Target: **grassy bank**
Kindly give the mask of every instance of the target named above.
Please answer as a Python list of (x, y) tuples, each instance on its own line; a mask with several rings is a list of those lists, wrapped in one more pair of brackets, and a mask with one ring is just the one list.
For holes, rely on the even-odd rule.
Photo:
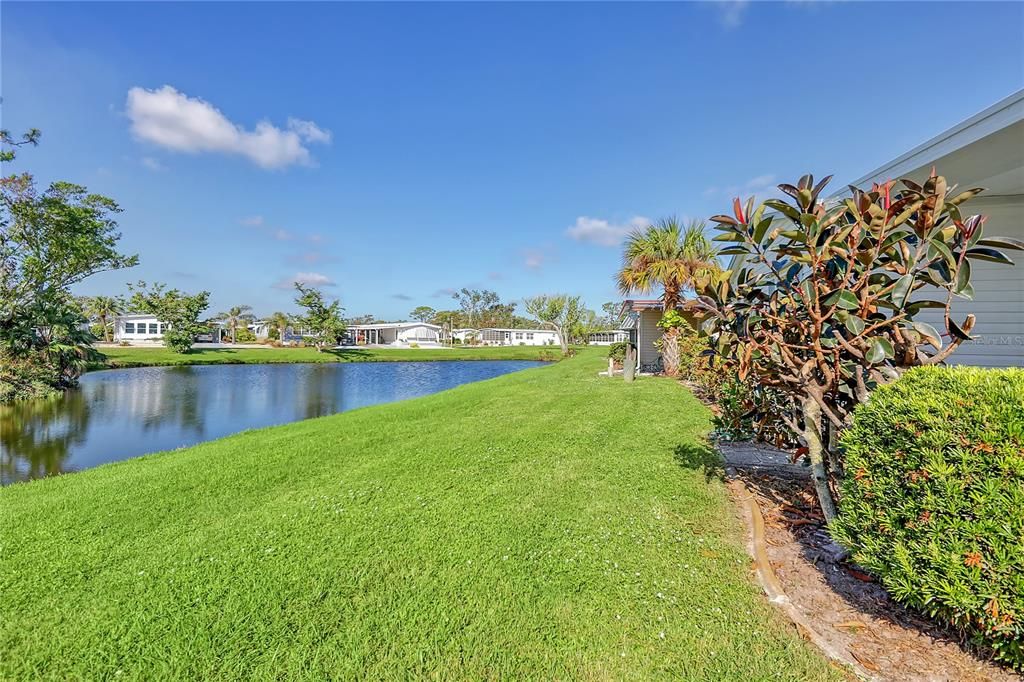
[(484, 360), (553, 360), (561, 354), (557, 347), (510, 346), (506, 347), (452, 348), (371, 348), (341, 349), (318, 352), (313, 348), (198, 348), (184, 354), (175, 353), (165, 348), (124, 347), (100, 348), (104, 360), (91, 369), (120, 368), (165, 365), (244, 364), (277, 363), (316, 363), (385, 361)]
[(423, 398), (242, 434), (202, 445), (0, 490), (0, 513), (6, 529), (0, 543), (0, 677), (168, 679), (402, 679), (432, 676), (444, 679), (822, 679), (836, 675), (775, 613), (752, 583), (739, 524), (700, 439), (709, 426), (706, 410), (672, 381), (649, 378), (630, 384), (596, 377), (604, 354), (592, 349), (573, 359)]

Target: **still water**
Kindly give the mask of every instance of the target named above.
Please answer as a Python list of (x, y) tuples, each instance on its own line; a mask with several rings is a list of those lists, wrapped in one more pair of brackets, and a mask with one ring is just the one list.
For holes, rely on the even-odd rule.
[(74, 471), (149, 453), (186, 446), (245, 430), (336, 413), (360, 407), (426, 395), (460, 385), (543, 364), (529, 361), (445, 361), (330, 364), (237, 365), (145, 368), (95, 372), (82, 376), (80, 388), (52, 401), (28, 401), (0, 407), (0, 485)]

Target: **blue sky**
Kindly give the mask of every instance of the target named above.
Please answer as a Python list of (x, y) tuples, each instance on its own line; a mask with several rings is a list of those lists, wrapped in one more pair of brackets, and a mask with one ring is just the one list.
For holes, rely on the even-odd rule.
[(295, 309), (287, 285), (296, 276), (321, 285), (353, 314), (401, 320), (413, 306), (453, 307), (448, 290), (468, 286), (494, 289), (508, 301), (544, 292), (581, 293), (592, 307), (617, 298), (613, 282), (621, 236), (631, 223), (667, 215), (700, 217), (724, 211), (734, 193), (765, 195), (773, 184), (810, 172), (849, 181), (1024, 86), (1024, 5), (1017, 3), (758, 2), (617, 4), (37, 3), (4, 2), (2, 20), (3, 127), (17, 133), (33, 125), (44, 132), (40, 148), (24, 151), (9, 171), (29, 169), (42, 181), (70, 179), (120, 201), (124, 250), (140, 254), (140, 266), (97, 276), (80, 285), (79, 294), (124, 293), (128, 280), (162, 281), (186, 290), (210, 289), (213, 312), (245, 302), (261, 313)]

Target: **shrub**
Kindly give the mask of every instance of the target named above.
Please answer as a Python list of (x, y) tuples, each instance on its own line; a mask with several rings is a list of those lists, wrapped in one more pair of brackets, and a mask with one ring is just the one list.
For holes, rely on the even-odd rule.
[(413, 349), (417, 349), (421, 347), (420, 346), (419, 343), (415, 342), (411, 342), (409, 345), (409, 347)]
[(995, 658), (1024, 671), (1024, 370), (1005, 370), (921, 368), (910, 371), (896, 383), (876, 389), (869, 402), (856, 408), (853, 425), (845, 431), (840, 441), (846, 452), (846, 471), (841, 490), (840, 515), (832, 527), (834, 536), (851, 550), (856, 561), (877, 575), (894, 598), (956, 627), (977, 643), (992, 648)]
[(629, 342), (617, 342), (610, 344), (608, 352), (608, 357), (614, 361), (616, 365), (621, 366), (625, 359), (626, 349)]

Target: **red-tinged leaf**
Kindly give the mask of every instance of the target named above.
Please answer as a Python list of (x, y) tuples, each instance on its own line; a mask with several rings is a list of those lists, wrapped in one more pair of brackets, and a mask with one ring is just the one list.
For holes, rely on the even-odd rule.
[(797, 187), (802, 190), (805, 189), (810, 189), (813, 184), (813, 175), (809, 174), (804, 174), (798, 182)]
[(735, 197), (733, 203), (734, 214), (739, 223), (746, 223), (746, 219), (744, 215), (739, 197)]
[(834, 175), (828, 175), (820, 181), (815, 186), (812, 191), (812, 198), (816, 201), (821, 192), (824, 188), (830, 181)]
[(732, 225), (736, 226), (740, 224), (733, 218), (729, 216), (720, 214), (711, 217), (710, 220), (717, 223), (724, 224)]

